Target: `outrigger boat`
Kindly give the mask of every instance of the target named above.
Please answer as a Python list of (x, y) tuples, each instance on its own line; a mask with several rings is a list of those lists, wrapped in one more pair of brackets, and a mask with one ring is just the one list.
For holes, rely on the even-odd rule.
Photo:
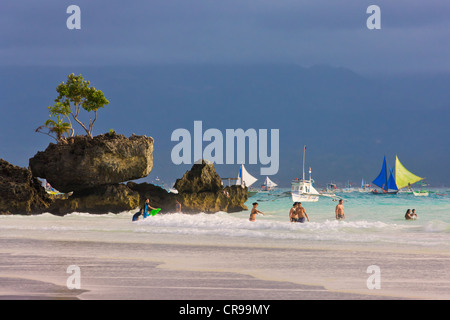
[(414, 197), (415, 196), (429, 196), (429, 192), (428, 190), (424, 190), (423, 187), (424, 186), (423, 182), (421, 182), (421, 186), (420, 190), (413, 190)]
[(274, 182), (267, 176), (265, 181), (263, 185), (261, 186), (261, 190), (264, 191), (273, 191), (278, 185)]

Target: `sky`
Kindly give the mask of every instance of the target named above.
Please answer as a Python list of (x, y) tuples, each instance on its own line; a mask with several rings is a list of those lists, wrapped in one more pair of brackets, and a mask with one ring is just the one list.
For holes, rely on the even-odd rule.
[[(450, 2), (433, 0), (364, 1), (236, 0), (219, 1), (201, 0), (103, 1), (23, 1), (1, 0), (0, 8), (0, 105), (3, 115), (0, 125), (0, 157), (22, 166), (27, 166), (27, 160), (49, 143), (48, 138), (34, 133), (34, 128), (40, 125), (38, 118), (46, 119), (46, 108), (56, 98), (54, 88), (70, 73), (82, 74), (104, 92), (111, 102), (98, 123), (98, 132), (106, 132), (112, 127), (125, 134), (137, 133), (155, 136), (155, 167), (148, 179), (153, 180), (158, 174), (169, 183), (189, 169), (187, 165), (177, 166), (170, 163), (170, 153), (174, 143), (170, 141), (170, 135), (177, 127), (192, 130), (194, 120), (202, 120), (207, 128), (217, 128), (223, 131), (228, 128), (280, 129), (280, 175), (271, 179), (287, 185), (290, 177), (298, 173), (303, 145), (308, 144), (308, 156), (320, 181), (337, 180), (342, 182), (376, 178), (385, 152), (391, 161), (398, 149), (403, 151), (404, 165), (419, 175), (425, 176), (433, 183), (450, 185), (450, 176), (444, 162), (449, 163), (448, 131), (443, 120), (450, 115), (447, 91), (450, 69)], [(365, 111), (354, 106), (370, 99), (393, 108), (384, 114), (401, 120), (406, 108), (412, 108), (407, 117), (412, 125), (402, 129), (434, 141), (422, 141), (420, 146), (401, 132), (393, 137), (377, 130)], [(334, 123), (331, 117), (320, 123), (322, 112), (338, 117), (339, 111), (347, 116), (338, 141), (354, 141), (356, 136), (349, 128), (358, 128), (365, 120), (370, 127), (361, 138), (374, 143), (355, 142), (344, 148), (336, 148), (337, 140), (328, 141), (323, 132)], [(297, 103), (304, 103), (308, 115), (318, 121), (295, 140), (289, 138), (296, 123), (274, 111), (281, 104), (285, 114), (295, 114)], [(65, 24), (70, 15), (65, 10), (73, 3), (81, 8), (81, 29), (69, 30)], [(368, 30), (366, 22), (370, 15), (365, 10), (375, 3), (381, 10), (381, 30)], [(237, 112), (244, 109), (250, 122), (235, 120), (237, 116), (224, 115), (224, 111)], [(225, 176), (235, 174), (236, 166), (217, 168)], [(290, 86), (294, 80), (306, 88), (310, 82), (316, 85), (308, 90)], [(152, 125), (143, 131), (140, 116), (144, 116)], [(385, 145), (397, 141), (398, 145), (376, 149), (377, 145)], [(426, 132), (422, 134), (420, 118), (425, 121)], [(328, 109), (335, 102), (342, 109)], [(270, 77), (278, 82), (263, 81), (259, 79)], [(427, 156), (417, 154), (418, 149), (427, 151)], [(223, 79), (213, 76), (218, 72), (226, 75)], [(341, 84), (345, 95), (335, 90)], [(32, 128), (18, 134), (18, 128)], [(316, 66), (328, 66), (325, 72)], [(255, 175), (258, 171), (256, 166), (250, 171)], [(322, 96), (331, 91), (329, 100)], [(374, 99), (378, 91), (383, 94)], [(222, 116), (226, 124), (218, 121)]]
[[(428, 0), (367, 1), (363, 0), (332, 1), (328, 0), (303, 1), (299, 0), (231, 0), (221, 1), (199, 0), (161, 0), (124, 2), (120, 1), (24, 1), (3, 0), (0, 9), (1, 65), (139, 65), (153, 63), (295, 63), (305, 66), (320, 64), (331, 64), (361, 72), (404, 72), (449, 70), (450, 3), (446, 1)], [(67, 15), (66, 10), (70, 4), (77, 4), (81, 10), (81, 30), (68, 30), (66, 26)], [(378, 5), (381, 11), (381, 30), (369, 30), (366, 25), (368, 7), (373, 4)]]

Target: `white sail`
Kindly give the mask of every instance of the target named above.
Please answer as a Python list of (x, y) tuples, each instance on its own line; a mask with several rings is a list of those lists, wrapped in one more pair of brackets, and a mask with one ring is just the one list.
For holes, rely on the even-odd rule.
[(270, 179), (267, 175), (265, 182), (264, 181), (264, 185), (267, 187), (274, 187), (279, 186), (276, 183), (271, 180)]
[(239, 185), (249, 187), (257, 181), (257, 179), (248, 173), (245, 168), (243, 164), (242, 164), (238, 175), (238, 179), (236, 183), (236, 185)]

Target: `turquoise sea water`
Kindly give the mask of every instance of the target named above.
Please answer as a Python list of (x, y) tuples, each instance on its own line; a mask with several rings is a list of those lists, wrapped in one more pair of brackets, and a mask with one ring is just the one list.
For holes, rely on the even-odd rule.
[[(70, 233), (75, 237), (82, 239), (93, 237), (97, 240), (110, 240), (115, 238), (119, 233), (137, 241), (145, 241), (146, 234), (175, 236), (186, 235), (192, 238), (201, 237), (207, 241), (225, 241), (232, 238), (236, 241), (245, 243), (246, 239), (263, 240), (267, 243), (283, 240), (315, 241), (319, 243), (333, 242), (384, 245), (400, 244), (413, 245), (417, 247), (432, 247), (446, 250), (450, 249), (450, 192), (446, 189), (437, 189), (427, 197), (416, 197), (411, 194), (385, 195), (375, 195), (357, 192), (337, 194), (344, 198), (346, 219), (342, 221), (335, 221), (335, 207), (337, 203), (328, 198), (322, 198), (316, 203), (303, 203), (309, 217), (310, 223), (290, 223), (288, 216), (292, 201), (289, 189), (282, 189), (269, 193), (258, 193), (247, 201), (247, 207), (251, 209), (252, 202), (259, 202), (259, 208), (265, 215), (258, 215), (255, 222), (248, 221), (250, 210), (229, 214), (222, 212), (211, 214), (202, 213), (193, 215), (169, 213), (164, 213), (135, 222), (130, 222), (134, 212), (125, 212), (118, 214), (94, 215), (87, 213), (73, 213), (60, 218), (47, 213), (36, 216), (0, 216), (0, 229), (3, 235), (18, 237), (32, 235), (38, 238), (49, 238), (63, 236)], [(407, 208), (415, 208), (419, 219), (412, 221), (403, 219)]]
[[(269, 193), (259, 193), (249, 199), (246, 204), (250, 210), (254, 201), (259, 203), (258, 209), (266, 215), (258, 215), (255, 222), (248, 221), (250, 211), (246, 211), (229, 214), (225, 213), (190, 215), (161, 215), (152, 220), (145, 220), (137, 223), (137, 232), (159, 232), (230, 237), (249, 238), (297, 240), (323, 241), (382, 244), (396, 243), (423, 246), (437, 246), (450, 247), (450, 198), (448, 190), (436, 190), (427, 197), (416, 197), (412, 194), (378, 195), (357, 192), (336, 194), (344, 198), (346, 219), (342, 221), (335, 221), (335, 208), (337, 202), (324, 197), (315, 203), (303, 203), (311, 222), (302, 224), (289, 222), (288, 213), (293, 204), (289, 189), (282, 189)], [(405, 211), (415, 208), (419, 219), (413, 221), (404, 219)]]

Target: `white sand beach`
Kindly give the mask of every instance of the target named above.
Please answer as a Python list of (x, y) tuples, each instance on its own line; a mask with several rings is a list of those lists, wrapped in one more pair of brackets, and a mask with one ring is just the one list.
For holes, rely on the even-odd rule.
[[(49, 215), (38, 217), (2, 217), (2, 231), (0, 237), (0, 299), (157, 299), (170, 300), (193, 299), (205, 300), (254, 299), (273, 300), (326, 299), (450, 299), (450, 253), (437, 247), (416, 247), (403, 244), (386, 246), (381, 243), (351, 243), (347, 242), (229, 237), (222, 235), (179, 234), (142, 232), (141, 226), (129, 222), (130, 214), (116, 216), (106, 216), (89, 217), (90, 225), (77, 217), (57, 217)], [(67, 280), (71, 274), (66, 271), (71, 264), (80, 267), (80, 289), (67, 289)], [(367, 272), (367, 268), (372, 265), (379, 266), (380, 289), (368, 289), (367, 281), (372, 274)], [(101, 227), (106, 222), (117, 227), (114, 232)]]

